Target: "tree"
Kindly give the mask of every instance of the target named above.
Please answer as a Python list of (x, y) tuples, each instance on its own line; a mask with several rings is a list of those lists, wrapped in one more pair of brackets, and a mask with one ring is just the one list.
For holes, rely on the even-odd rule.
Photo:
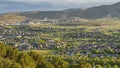
[(95, 68), (102, 68), (102, 66), (100, 65), (96, 65)]
[(10, 68), (22, 68), (20, 64), (18, 63), (15, 63), (11, 64)]
[(0, 56), (4, 57), (5, 55), (6, 57), (6, 48), (4, 44), (2, 43), (0, 43)]
[(14, 59), (15, 61), (17, 57), (18, 57), (19, 53), (18, 49), (10, 47), (11, 46), (7, 46), (6, 51), (6, 58), (8, 58), (12, 60)]
[(92, 68), (92, 65), (89, 63), (84, 62), (80, 64), (80, 68)]
[(35, 68), (36, 66), (35, 61), (26, 53), (23, 53), (19, 54), (19, 55), (17, 59), (17, 62), (21, 64), (22, 68)]
[(45, 44), (46, 41), (44, 40), (39, 40), (40, 45), (41, 44)]
[(39, 62), (36, 67), (37, 68), (54, 68), (54, 65), (46, 61), (41, 61), (43, 62)]
[(70, 64), (70, 68), (79, 68), (79, 64)]
[(57, 57), (53, 57), (52, 63), (53, 63), (55, 67), (60, 68), (68, 68), (69, 65), (68, 62), (64, 61), (63, 59), (58, 57), (57, 59)]
[(119, 68), (119, 66), (118, 65), (114, 65), (114, 67), (112, 68)]
[(36, 52), (30, 52), (27, 54), (31, 57), (32, 57), (36, 64), (37, 64), (42, 61), (45, 61), (45, 58), (43, 56)]
[(54, 68), (54, 65), (45, 60), (45, 58), (43, 56), (36, 52), (29, 52), (28, 54), (33, 58), (36, 64), (36, 68)]
[(107, 68), (112, 68), (110, 64), (107, 64)]
[(0, 68), (3, 68), (4, 66), (4, 65), (2, 61), (2, 59), (4, 58), (0, 57)]
[(9, 68), (11, 64), (11, 61), (9, 59), (1, 58), (0, 59), (0, 68)]

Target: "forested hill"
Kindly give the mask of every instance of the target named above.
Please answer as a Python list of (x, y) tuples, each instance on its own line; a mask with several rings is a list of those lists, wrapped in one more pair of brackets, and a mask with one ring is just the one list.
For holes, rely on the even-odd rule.
[(51, 18), (64, 18), (79, 17), (89, 19), (97, 19), (107, 17), (116, 17), (120, 18), (120, 2), (117, 3), (112, 5), (105, 5), (94, 7), (89, 8), (84, 10), (77, 8), (79, 9), (69, 9), (61, 11), (37, 11), (25, 12), (21, 12), (9, 13), (7, 14), (12, 14), (24, 16), (30, 18), (35, 18), (33, 19), (40, 18), (46, 18), (44, 17)]

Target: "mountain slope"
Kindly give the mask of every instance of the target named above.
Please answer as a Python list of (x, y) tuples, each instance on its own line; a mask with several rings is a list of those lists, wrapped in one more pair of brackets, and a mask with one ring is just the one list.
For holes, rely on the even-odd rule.
[(112, 5), (104, 5), (96, 7), (89, 8), (85, 10), (84, 14), (82, 16), (85, 18), (94, 18), (92, 19), (98, 18), (102, 18), (108, 16), (108, 15), (112, 17), (116, 17), (120, 18), (120, 2)]

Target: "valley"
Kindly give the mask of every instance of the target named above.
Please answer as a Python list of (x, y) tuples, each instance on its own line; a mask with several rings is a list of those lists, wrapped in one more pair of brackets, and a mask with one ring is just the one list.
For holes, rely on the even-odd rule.
[(60, 11), (39, 11), (19, 12), (13, 12), (2, 14), (0, 14), (0, 68), (120, 68), (120, 16), (119, 7), (120, 3), (115, 3), (117, 4), (109, 5), (105, 5), (94, 7), (89, 8), (82, 10), (84, 9), (68, 9)]

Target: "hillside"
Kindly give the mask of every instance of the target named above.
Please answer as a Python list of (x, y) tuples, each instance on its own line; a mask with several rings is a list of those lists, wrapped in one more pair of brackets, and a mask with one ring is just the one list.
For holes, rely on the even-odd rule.
[(25, 19), (25, 17), (23, 16), (14, 15), (8, 14), (4, 14), (6, 15), (0, 15), (0, 23), (14, 23), (22, 21), (26, 20)]
[(94, 7), (89, 8), (84, 10), (77, 8), (79, 9), (69, 9), (61, 11), (35, 11), (25, 12), (21, 12), (9, 13), (7, 14), (12, 14), (24, 16), (28, 18), (35, 18), (33, 19), (40, 18), (46, 18), (44, 17), (53, 18), (51, 19), (56, 18), (65, 18), (66, 17), (67, 18), (78, 17), (90, 19), (97, 19), (107, 17), (116, 17), (120, 18), (120, 2), (112, 5), (105, 5)]

